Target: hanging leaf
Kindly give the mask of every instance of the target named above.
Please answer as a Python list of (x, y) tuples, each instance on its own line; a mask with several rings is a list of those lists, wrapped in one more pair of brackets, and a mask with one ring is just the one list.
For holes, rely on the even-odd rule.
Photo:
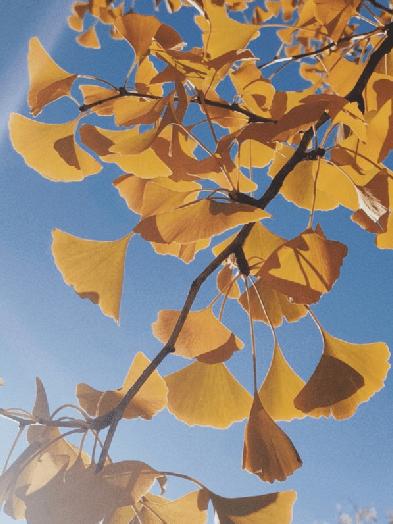
[[(306, 383), (294, 372), (285, 359), (279, 346), (275, 340), (273, 356), (269, 370), (259, 391), (259, 396), (266, 411), (273, 420), (282, 420), (289, 421), (295, 418), (303, 418), (307, 415), (294, 406), (294, 400)], [(306, 414), (317, 418), (322, 416), (329, 417), (329, 409), (321, 408), (312, 411)]]
[(100, 44), (95, 28), (95, 26), (91, 26), (87, 31), (77, 37), (76, 39), (79, 44), (87, 48), (100, 49)]
[(53, 232), (52, 251), (56, 265), (61, 272), (65, 281), (68, 285), (73, 286), (80, 297), (89, 299), (94, 303), (99, 305), (103, 313), (114, 318), (118, 324), (124, 271), (124, 264), (127, 247), (133, 233), (115, 241), (97, 241), (82, 239), (56, 229)]
[(263, 210), (244, 204), (218, 202), (212, 199), (202, 199), (168, 212), (142, 220), (135, 229), (145, 240), (157, 242), (169, 243), (174, 241), (184, 244), (210, 238), (238, 225), (257, 221), (271, 216)]
[[(174, 354), (182, 356), (186, 358), (194, 358), (210, 352), (215, 351), (226, 355), (225, 361), (232, 356), (233, 352), (240, 350), (243, 346), (242, 342), (229, 331), (214, 315), (210, 306), (200, 311), (189, 312), (175, 344), (176, 349)], [(154, 336), (159, 339), (162, 343), (166, 343), (170, 337), (181, 312), (172, 310), (163, 310), (159, 312), (157, 321), (152, 326)]]
[(37, 38), (33, 37), (29, 43), (29, 53), (28, 57), (29, 69), (30, 87), (28, 95), (28, 101), (31, 113), (36, 117), (46, 105), (62, 97), (71, 95), (71, 88), (73, 83), (77, 77), (77, 75), (66, 72), (55, 63), (47, 53)]
[[(133, 360), (122, 387), (118, 390), (102, 392), (82, 383), (77, 385), (77, 395), (80, 406), (89, 414), (93, 416), (101, 416), (106, 414), (116, 407), (150, 363), (150, 361), (139, 351)], [(149, 420), (166, 406), (167, 402), (167, 388), (164, 381), (156, 370), (149, 377), (142, 387), (128, 404), (123, 414), (123, 418), (130, 419), (140, 417)]]
[(252, 397), (239, 383), (222, 362), (214, 364), (208, 364), (201, 362), (195, 362), (178, 371), (165, 377), (168, 390), (168, 410), (182, 421), (191, 426), (195, 425), (215, 427), (221, 429), (225, 429), (235, 422), (245, 419), (249, 413), (252, 402)]
[(271, 483), (276, 480), (283, 481), (303, 464), (293, 444), (286, 434), (275, 423), (265, 410), (258, 395), (256, 393), (252, 406), (249, 419), (246, 426), (243, 453), (243, 468), (257, 475), (260, 479)]
[(284, 491), (282, 492), (250, 497), (228, 498), (222, 497), (210, 492), (210, 497), (213, 504), (217, 524), (257, 524), (261, 523), (266, 524), (291, 524), (293, 513), (292, 507), (296, 500), (296, 491)]
[(333, 417), (337, 419), (343, 419), (351, 417), (355, 412), (359, 404), (366, 401), (383, 387), (387, 372), (390, 367), (388, 360), (390, 353), (385, 343), (353, 344), (333, 337), (329, 334), (318, 324), (324, 341), (324, 349), (320, 362), (308, 382), (296, 397), (294, 403), (295, 407), (306, 413), (316, 408), (329, 408)]
[(45, 124), (34, 121), (12, 112), (9, 122), (10, 136), (15, 151), (22, 155), (27, 165), (40, 173), (44, 177), (54, 181), (61, 181), (65, 182), (82, 180), (87, 176), (98, 173), (101, 169), (101, 165), (77, 145), (74, 134), (77, 119), (64, 124)]
[(208, 493), (204, 490), (197, 490), (189, 493), (173, 501), (149, 493), (144, 496), (142, 503), (142, 509), (139, 514), (143, 522), (150, 524), (161, 524), (165, 523), (176, 524), (205, 524), (207, 520)]
[(296, 303), (310, 304), (318, 301), (322, 294), (329, 291), (339, 276), (340, 267), (347, 252), (347, 247), (340, 242), (328, 240), (319, 225), (315, 231), (307, 229), (300, 235), (280, 246), (267, 260), (257, 274), (265, 283), (291, 298)]

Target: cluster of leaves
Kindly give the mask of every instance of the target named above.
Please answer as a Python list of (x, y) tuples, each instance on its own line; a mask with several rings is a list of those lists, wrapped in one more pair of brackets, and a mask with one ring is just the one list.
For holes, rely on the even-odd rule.
[[(375, 235), (378, 248), (393, 248), (393, 219), (391, 215), (392, 172), (382, 164), (392, 148), (392, 70), (393, 26), (391, 10), (374, 1), (336, 0), (266, 1), (263, 8), (242, 0), (166, 0), (168, 11), (192, 8), (203, 46), (184, 50), (183, 36), (151, 15), (142, 15), (107, 0), (76, 1), (69, 23), (83, 46), (100, 47), (95, 27), (100, 23), (110, 26), (110, 36), (133, 48), (133, 61), (122, 86), (61, 69), (46, 52), (36, 37), (31, 40), (28, 58), (30, 81), (28, 100), (34, 118), (48, 105), (65, 96), (77, 102), (77, 117), (63, 124), (44, 123), (13, 113), (9, 123), (12, 144), (28, 165), (48, 179), (61, 182), (79, 181), (100, 171), (104, 163), (116, 163), (125, 173), (112, 182), (133, 213), (141, 216), (137, 226), (124, 237), (110, 242), (83, 239), (54, 229), (52, 253), (65, 282), (119, 323), (126, 250), (137, 233), (160, 254), (170, 254), (188, 263), (218, 235), (239, 226), (240, 230), (213, 248), (214, 259), (194, 281), (181, 311), (160, 310), (152, 332), (165, 346), (151, 363), (142, 353), (136, 355), (121, 389), (101, 392), (85, 384), (77, 384), (80, 419), (57, 419), (49, 410), (43, 385), (38, 381), (36, 404), (31, 414), (2, 409), (2, 414), (28, 427), (28, 448), (0, 478), (0, 498), (10, 516), (36, 522), (168, 523), (205, 522), (207, 505), (211, 501), (220, 523), (290, 522), (295, 493), (290, 491), (240, 499), (224, 499), (194, 480), (201, 488), (173, 502), (149, 493), (156, 479), (164, 487), (166, 475), (140, 462), (111, 463), (107, 453), (120, 418), (151, 418), (165, 407), (184, 423), (224, 428), (247, 417), (242, 466), (266, 482), (283, 481), (303, 464), (298, 452), (276, 421), (307, 417), (351, 418), (358, 406), (382, 388), (389, 368), (389, 350), (384, 343), (355, 344), (338, 339), (325, 331), (310, 308), (335, 284), (348, 249), (343, 243), (327, 238), (319, 224), (313, 224), (315, 210), (328, 211), (341, 205), (353, 211), (352, 220)], [(309, 381), (303, 381), (287, 363), (274, 334), (283, 321), (295, 322), (310, 313), (325, 343), (320, 360)], [(250, 319), (253, 358), (254, 390), (251, 395), (230, 372), (225, 364), (244, 344), (222, 321), (228, 298), (238, 302)], [(271, 215), (264, 209), (279, 194), (310, 213), (308, 227), (293, 239), (280, 238), (263, 224)], [(312, 85), (301, 91), (279, 91), (263, 73), (265, 67), (299, 61), (299, 74)], [(258, 384), (254, 322), (265, 322), (272, 330), (274, 346), (270, 368), (262, 384)], [(276, 26), (282, 43), (278, 56), (264, 64), (249, 48), (266, 29)], [(217, 297), (201, 311), (190, 311), (202, 283), (217, 269)], [(103, 428), (109, 428), (99, 461), (82, 450), (85, 434), (90, 431), (96, 436)], [(155, 368), (170, 353), (196, 361), (162, 379)], [(112, 123), (108, 129), (80, 122), (92, 114)], [(72, 432), (83, 434), (79, 451), (63, 438)], [(238, 21), (237, 11), (243, 11), (250, 22)], [(228, 81), (236, 96), (228, 102)], [(76, 88), (83, 94), (82, 104), (76, 99)], [(220, 301), (219, 315), (212, 309)], [(64, 435), (59, 428), (71, 428)]]

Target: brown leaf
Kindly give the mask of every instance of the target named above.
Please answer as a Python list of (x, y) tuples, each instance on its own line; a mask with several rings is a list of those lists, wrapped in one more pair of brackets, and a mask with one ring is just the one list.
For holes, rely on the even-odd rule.
[(246, 426), (243, 453), (243, 468), (257, 475), (260, 479), (271, 483), (276, 480), (283, 481), (303, 464), (293, 444), (286, 434), (275, 423), (265, 410), (258, 395), (256, 393), (252, 406), (249, 419)]

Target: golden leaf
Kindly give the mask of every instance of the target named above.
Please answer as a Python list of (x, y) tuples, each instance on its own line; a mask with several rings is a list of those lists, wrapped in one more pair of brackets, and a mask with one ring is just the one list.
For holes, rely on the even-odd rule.
[(237, 283), (234, 279), (234, 276), (231, 268), (229, 265), (225, 265), (217, 274), (217, 287), (219, 291), (230, 298), (238, 299), (240, 295), (239, 287)]
[[(122, 131), (111, 131), (86, 124), (81, 126), (80, 131), (81, 141), (88, 147), (98, 154), (104, 162), (115, 162), (122, 169), (126, 172), (130, 172), (135, 175), (145, 179), (168, 176), (172, 174), (171, 169), (158, 157), (153, 148), (149, 148), (137, 154), (114, 153), (111, 149), (116, 144), (129, 141), (128, 144), (138, 139), (138, 128)], [(149, 165), (149, 169), (145, 168)]]
[(271, 216), (266, 212), (258, 208), (254, 208), (246, 204), (228, 203), (227, 204), (210, 199), (203, 199), (159, 215), (146, 218), (137, 225), (135, 232), (140, 234), (145, 240), (164, 243), (176, 242), (183, 244), (194, 242), (201, 239), (207, 239), (234, 227), (259, 220)]
[(143, 499), (140, 514), (142, 521), (147, 524), (161, 524), (165, 523), (176, 524), (205, 524), (207, 519), (208, 495), (205, 490), (197, 490), (189, 493), (173, 501), (148, 493)]
[[(273, 420), (280, 420), (289, 421), (295, 418), (303, 418), (307, 415), (294, 406), (294, 400), (306, 383), (294, 372), (285, 359), (276, 341), (275, 342), (273, 357), (269, 370), (259, 391), (259, 396), (266, 411)], [(314, 417), (329, 416), (329, 409), (315, 409), (307, 414)]]
[(306, 413), (316, 408), (328, 407), (333, 417), (337, 419), (343, 419), (351, 417), (355, 412), (359, 404), (366, 401), (383, 387), (387, 372), (390, 367), (388, 360), (390, 354), (386, 344), (380, 342), (368, 344), (353, 344), (333, 337), (329, 334), (318, 324), (324, 340), (324, 350), (320, 361), (313, 374), (305, 386), (296, 397), (294, 403), (296, 408)]
[(94, 104), (98, 104), (91, 109), (96, 113), (101, 116), (108, 116), (113, 114), (113, 107), (115, 100), (109, 100), (102, 103), (97, 103), (103, 100), (109, 99), (119, 95), (118, 91), (114, 89), (102, 88), (104, 87), (93, 85), (80, 85), (79, 87), (82, 92), (84, 99), (84, 105)]
[[(182, 356), (186, 358), (194, 358), (199, 356), (219, 349), (223, 351), (225, 355), (229, 354), (225, 360), (231, 357), (233, 352), (240, 350), (243, 346), (242, 342), (229, 331), (214, 315), (210, 306), (202, 310), (189, 312), (175, 344), (176, 349), (174, 354)], [(179, 311), (169, 310), (163, 310), (159, 312), (157, 321), (152, 324), (153, 333), (161, 342), (166, 343), (171, 335), (180, 313)]]
[(119, 240), (111, 241), (94, 241), (79, 238), (62, 231), (55, 229), (53, 233), (52, 251), (56, 265), (61, 272), (66, 283), (74, 287), (76, 292), (82, 298), (89, 298), (93, 303), (98, 304), (105, 315), (111, 316), (119, 323), (120, 306), (124, 271), (124, 264), (127, 247), (132, 236), (132, 232)]
[[(282, 323), (284, 316), (288, 322), (297, 322), (299, 319), (307, 314), (307, 310), (304, 305), (290, 302), (285, 294), (279, 292), (270, 286), (265, 284), (263, 279), (258, 279), (253, 286), (250, 286), (249, 293), (245, 292), (240, 296), (239, 301), (243, 308), (247, 311), (254, 321), (262, 321), (267, 324), (271, 324), (275, 327), (279, 327)], [(265, 309), (268, 316), (266, 319)], [(262, 300), (263, 308), (261, 304)]]
[(272, 419), (265, 410), (258, 395), (255, 394), (251, 410), (249, 419), (246, 426), (243, 453), (243, 468), (257, 475), (260, 479), (271, 483), (276, 480), (283, 481), (303, 464), (300, 457), (290, 439)]
[(357, 14), (356, 8), (360, 4), (360, 0), (313, 0), (315, 4), (315, 15), (318, 21), (326, 27), (329, 36), (333, 41), (337, 42), (345, 29), (351, 17)]
[(226, 367), (224, 363), (208, 364), (201, 362), (195, 362), (178, 371), (165, 377), (168, 390), (168, 410), (178, 418), (189, 425), (209, 426), (221, 429), (225, 429), (235, 422), (245, 419), (249, 413), (252, 402), (252, 397), (239, 383)]
[(210, 58), (216, 58), (230, 51), (242, 49), (246, 48), (250, 40), (258, 34), (259, 27), (251, 24), (243, 24), (228, 17), (226, 10), (225, 5), (211, 2), (207, 0), (202, 1), (205, 18), (201, 16), (196, 17), (196, 21), (201, 28), (203, 32), (202, 38), (204, 43), (205, 51)]
[(76, 39), (79, 44), (85, 47), (96, 49), (100, 49), (100, 43), (96, 33), (95, 26), (91, 26), (87, 31), (77, 37)]
[(167, 96), (159, 99), (148, 99), (131, 96), (120, 98), (116, 101), (113, 107), (114, 109), (115, 121), (118, 126), (130, 126), (138, 124), (153, 124), (158, 120), (169, 101), (170, 95)]
[(214, 508), (217, 524), (290, 524), (292, 521), (293, 513), (292, 509), (293, 505), (296, 500), (296, 491), (284, 491), (282, 492), (250, 497), (232, 498), (222, 497), (210, 492), (210, 497)]
[(90, 175), (98, 173), (101, 169), (101, 165), (96, 160), (77, 145), (74, 135), (74, 130), (77, 120), (62, 124), (45, 124), (34, 121), (12, 112), (9, 122), (10, 136), (15, 151), (22, 155), (27, 165), (40, 173), (44, 177), (54, 181), (79, 181)]
[(29, 46), (29, 56), (28, 54), (29, 69), (30, 87), (28, 95), (28, 101), (31, 113), (36, 117), (47, 104), (64, 96), (70, 96), (71, 88), (74, 81), (77, 77), (77, 75), (66, 72), (55, 63), (47, 53), (37, 38), (33, 37), (30, 41)]
[[(104, 415), (116, 407), (150, 363), (150, 360), (145, 357), (143, 353), (138, 352), (133, 360), (123, 384), (121, 388), (117, 390), (102, 392), (82, 383), (77, 384), (77, 395), (80, 406), (88, 413), (93, 416), (99, 416)], [(155, 370), (128, 404), (123, 414), (123, 418), (130, 419), (140, 417), (149, 420), (166, 406), (167, 402), (167, 395), (168, 391), (164, 380), (156, 370)]]
[(257, 274), (265, 283), (291, 298), (296, 303), (308, 304), (317, 302), (323, 293), (329, 292), (338, 277), (343, 260), (347, 253), (347, 247), (340, 242), (328, 240), (319, 225), (315, 231), (308, 229), (298, 236), (279, 247), (267, 260)]

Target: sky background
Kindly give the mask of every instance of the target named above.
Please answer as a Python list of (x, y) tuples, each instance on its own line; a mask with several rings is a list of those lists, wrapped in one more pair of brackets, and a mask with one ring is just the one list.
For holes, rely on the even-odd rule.
[[(142, 350), (151, 360), (162, 346), (151, 334), (151, 323), (155, 321), (159, 310), (181, 308), (192, 281), (211, 259), (211, 250), (198, 254), (195, 262), (188, 265), (172, 257), (159, 257), (140, 237), (132, 239), (128, 250), (120, 322), (120, 327), (89, 301), (80, 299), (63, 281), (51, 255), (51, 230), (57, 228), (78, 236), (98, 240), (114, 240), (128, 233), (137, 222), (111, 183), (122, 172), (115, 166), (106, 164), (100, 173), (79, 183), (51, 183), (26, 166), (21, 156), (13, 151), (8, 136), (7, 121), (12, 110), (28, 116), (26, 99), (28, 87), (27, 56), (29, 38), (36, 36), (57, 63), (67, 71), (99, 76), (121, 85), (133, 57), (126, 43), (111, 42), (101, 50), (83, 49), (75, 41), (75, 33), (66, 27), (71, 1), (15, 0), (8, 3), (0, 37), (0, 268), (0, 373), (5, 383), (0, 392), (0, 406), (32, 409), (35, 396), (35, 377), (39, 376), (44, 383), (52, 410), (63, 403), (76, 403), (75, 386), (80, 381), (102, 390), (120, 388), (135, 353)], [(294, 509), (294, 524), (334, 523), (337, 516), (336, 505), (376, 507), (382, 522), (384, 511), (393, 508), (393, 424), (392, 420), (393, 380), (390, 373), (384, 389), (359, 407), (355, 416), (345, 421), (305, 419), (280, 424), (294, 443), (303, 460), (304, 465), (283, 483), (267, 484), (240, 468), (245, 422), (235, 424), (225, 431), (198, 427), (190, 428), (165, 411), (148, 421), (124, 421), (118, 429), (111, 450), (114, 460), (143, 460), (156, 469), (191, 475), (219, 494), (232, 497), (254, 495), (293, 489), (299, 493)], [(348, 212), (341, 208), (333, 212), (316, 214), (328, 238), (342, 241), (348, 245), (349, 251), (336, 286), (313, 309), (321, 324), (331, 335), (353, 343), (384, 341), (392, 348), (393, 252), (376, 249), (373, 236), (350, 221)], [(307, 317), (294, 325), (285, 324), (277, 332), (279, 343), (288, 361), (305, 381), (311, 375), (320, 358), (323, 342), (311, 318)], [(228, 304), (224, 321), (245, 343), (245, 348), (231, 359), (228, 366), (243, 385), (252, 391), (251, 353), (247, 318), (239, 306)], [(276, 218), (268, 223), (273, 231), (288, 238), (295, 236), (307, 227), (308, 214), (278, 198), (268, 209)], [(269, 365), (273, 343), (268, 327), (256, 325), (260, 382)], [(77, 116), (74, 102), (65, 101), (50, 106), (41, 114), (40, 121), (64, 122)], [(194, 33), (191, 11), (171, 19), (162, 8), (159, 19), (174, 25), (186, 40)], [(13, 422), (1, 419), (0, 460), (4, 461), (17, 431)], [(195, 310), (206, 306), (215, 295), (215, 277), (210, 277), (196, 300)], [(189, 362), (171, 355), (158, 369), (163, 377)], [(275, 51), (268, 34), (254, 49), (259, 55), (270, 58)], [(194, 486), (170, 479), (167, 494), (174, 498)], [(281, 76), (280, 89), (295, 88), (289, 70)], [(0, 524), (14, 522), (4, 514), (0, 513)], [(137, 12), (143, 2), (136, 2)]]

